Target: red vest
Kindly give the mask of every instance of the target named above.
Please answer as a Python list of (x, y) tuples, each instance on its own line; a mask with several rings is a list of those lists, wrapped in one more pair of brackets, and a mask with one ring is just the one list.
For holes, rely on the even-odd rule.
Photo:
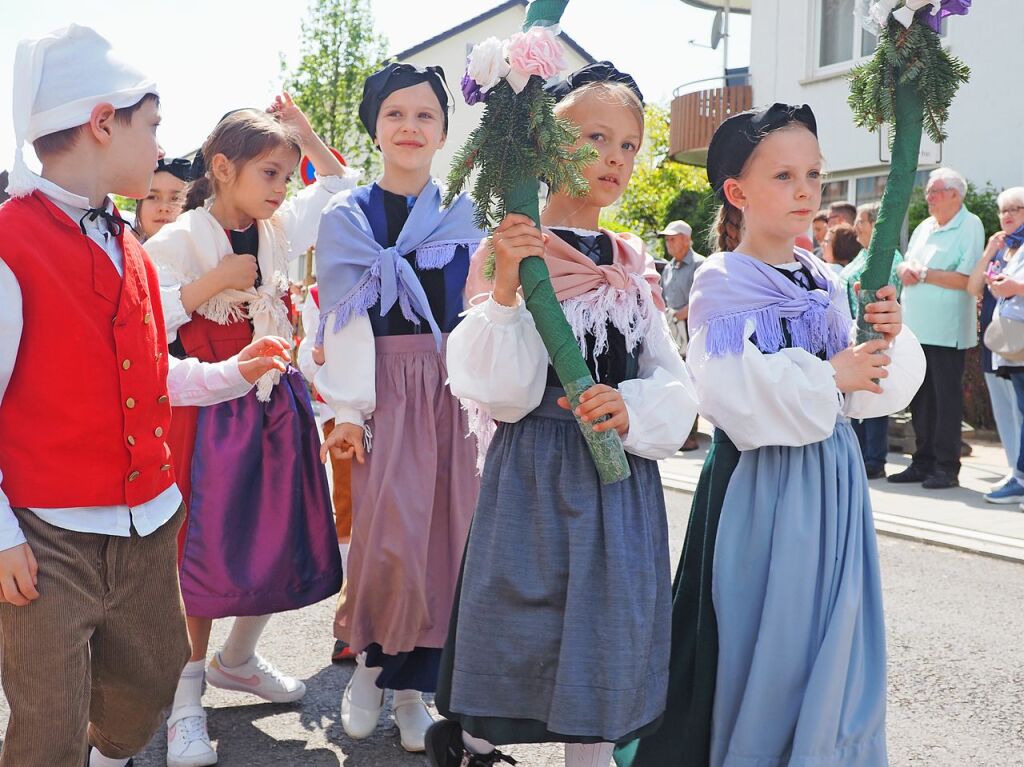
[(168, 367), (165, 331), (156, 271), (135, 237), (126, 232), (120, 239), (124, 254), (124, 278), (119, 277), (108, 255), (54, 204), (37, 192), (0, 205), (0, 257), (16, 276), (22, 295), (23, 330), (13, 374), (0, 407), (0, 467), (3, 471), (2, 487), (13, 506), (44, 508), (143, 504), (167, 489), (174, 480), (166, 438), (171, 415), (166, 384)]

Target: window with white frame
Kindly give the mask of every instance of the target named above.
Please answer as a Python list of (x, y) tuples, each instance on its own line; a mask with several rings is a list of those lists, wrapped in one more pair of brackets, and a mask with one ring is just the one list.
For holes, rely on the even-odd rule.
[[(817, 32), (818, 43), (817, 54), (817, 67), (824, 69), (852, 62), (872, 55), (877, 45), (877, 37), (858, 23), (854, 11), (856, 0), (816, 0), (818, 13)], [(944, 37), (946, 33), (946, 19), (941, 24), (940, 35)]]
[(818, 67), (826, 67), (852, 60), (854, 48), (854, 38), (858, 32), (854, 14), (855, 0), (820, 0), (818, 32), (819, 43), (818, 50)]
[(823, 208), (834, 202), (845, 202), (849, 200), (849, 179), (841, 179), (839, 180), (831, 180), (823, 184), (822, 189), (822, 197), (821, 204)]

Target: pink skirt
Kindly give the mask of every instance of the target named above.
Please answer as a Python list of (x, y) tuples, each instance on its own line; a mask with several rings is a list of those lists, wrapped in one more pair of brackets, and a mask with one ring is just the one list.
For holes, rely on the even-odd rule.
[(369, 424), (373, 434), (373, 447), (364, 465), (353, 462), (352, 477), (353, 514), (352, 538), (345, 584), (336, 617), (335, 634), (357, 652), (376, 642), (388, 656), (419, 648), (442, 648), (445, 642), (462, 556), (479, 491), (475, 439), (469, 435), (467, 416), (448, 388), (444, 349), (439, 352), (431, 334), (382, 337), (376, 338), (376, 410)]

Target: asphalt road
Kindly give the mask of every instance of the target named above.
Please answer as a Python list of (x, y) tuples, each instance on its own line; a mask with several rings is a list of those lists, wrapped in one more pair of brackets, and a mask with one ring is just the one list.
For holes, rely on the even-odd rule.
[[(889, 634), (890, 676), (888, 740), (891, 766), (964, 767), (1024, 767), (1024, 566), (890, 538), (880, 539)], [(328, 601), (294, 613), (274, 617), (259, 650), (282, 669), (307, 680), (307, 697), (298, 705), (266, 704), (247, 696), (209, 688), (203, 700), (210, 710), (209, 729), (217, 742), (223, 767), (299, 766), (424, 767), (426, 759), (403, 752), (387, 709), (375, 736), (355, 743), (343, 735), (337, 706), (352, 667), (328, 664), (333, 602)], [(557, 746), (510, 747), (509, 751), (526, 767), (562, 767), (562, 749)], [(685, 530), (690, 496), (669, 492), (667, 496), (675, 561)], [(136, 767), (163, 767), (165, 740), (162, 731), (135, 761)], [(226, 636), (229, 621), (215, 623), (213, 647)], [(0, 726), (7, 726), (7, 703), (0, 697)]]

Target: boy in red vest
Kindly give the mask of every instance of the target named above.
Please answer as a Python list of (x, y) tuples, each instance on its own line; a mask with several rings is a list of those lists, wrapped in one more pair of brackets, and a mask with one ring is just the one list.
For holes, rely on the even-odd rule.
[[(1, 767), (124, 767), (162, 722), (161, 710), (170, 704), (189, 650), (177, 578), (176, 537), (183, 513), (166, 440), (172, 404), (207, 405), (241, 396), (268, 369), (284, 369), (287, 342), (266, 337), (227, 362), (210, 365), (168, 358), (158, 282), (154, 268), (107, 196), (112, 192), (139, 199), (146, 194), (160, 152), (155, 133), (159, 118), (156, 85), (113, 55), (108, 42), (90, 29), (74, 25), (45, 38), (21, 42), (15, 60), (14, 113), (18, 149), (8, 188), (12, 199), (0, 207), (0, 670), (11, 713), (0, 759)], [(30, 171), (23, 158), (23, 143), (31, 142), (42, 164), (41, 176)]]

